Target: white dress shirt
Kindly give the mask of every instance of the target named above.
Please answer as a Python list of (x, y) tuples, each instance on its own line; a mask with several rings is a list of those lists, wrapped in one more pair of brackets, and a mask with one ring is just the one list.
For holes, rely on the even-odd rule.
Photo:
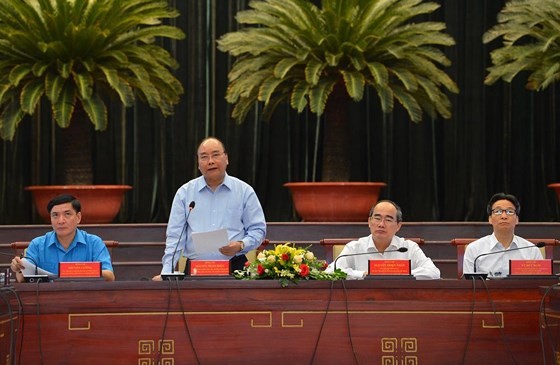
[[(488, 273), (488, 277), (506, 277), (509, 273), (509, 260), (515, 259), (520, 260), (532, 260), (543, 259), (540, 249), (530, 242), (518, 236), (514, 236), (509, 248), (504, 250), (504, 246), (499, 242), (494, 234), (481, 238), (467, 245), (464, 257), (463, 268), (463, 273), (474, 273), (474, 261), (476, 260), (476, 272), (479, 273)], [(479, 257), (477, 261), (476, 258), (480, 255), (495, 252), (497, 253)], [(526, 249), (517, 249), (523, 247), (531, 247)]]
[[(369, 236), (347, 243), (342, 251), (339, 255), (340, 259), (336, 260), (336, 266), (346, 273), (349, 280), (359, 279), (363, 279), (368, 272), (368, 261), (374, 259), (411, 259), (411, 274), (418, 279), (440, 279), (440, 271), (435, 265), (430, 258), (427, 257), (420, 248), (417, 243), (394, 235), (391, 242), (384, 253), (380, 253), (374, 244), (371, 233)], [(371, 252), (370, 254), (346, 257), (341, 257), (342, 255), (362, 253)], [(409, 250), (406, 252), (386, 252), (396, 250), (404, 246)], [(334, 272), (334, 260), (325, 271), (329, 272)]]

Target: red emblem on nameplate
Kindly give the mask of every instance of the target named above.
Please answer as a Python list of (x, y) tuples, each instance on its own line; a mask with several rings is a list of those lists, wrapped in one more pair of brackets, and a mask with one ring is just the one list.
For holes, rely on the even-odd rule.
[(369, 260), (369, 275), (411, 275), (411, 267), (410, 260), (394, 259), (396, 260)]
[(101, 262), (59, 262), (59, 278), (101, 278)]
[(517, 275), (552, 275), (553, 271), (553, 261), (550, 259), (540, 259), (538, 260), (510, 260), (510, 275), (514, 276)]
[(230, 260), (190, 260), (190, 276), (230, 276)]

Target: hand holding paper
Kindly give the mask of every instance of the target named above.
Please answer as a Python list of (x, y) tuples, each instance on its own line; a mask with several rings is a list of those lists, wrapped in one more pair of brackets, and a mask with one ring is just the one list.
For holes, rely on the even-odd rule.
[(220, 230), (205, 232), (192, 232), (192, 240), (195, 247), (195, 251), (199, 254), (210, 253), (214, 254), (219, 253), (219, 249), (224, 246), (228, 245), (229, 241), (226, 228)]
[(57, 275), (41, 268), (36, 266), (32, 261), (33, 260), (23, 257), (22, 262), (25, 267), (22, 271), (23, 276), (41, 275), (48, 275), (49, 279), (53, 279), (57, 278)]

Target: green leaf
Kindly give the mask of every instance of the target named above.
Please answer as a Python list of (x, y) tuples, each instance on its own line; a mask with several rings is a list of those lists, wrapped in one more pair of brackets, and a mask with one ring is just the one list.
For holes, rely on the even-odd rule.
[(309, 103), (311, 111), (319, 116), (322, 115), (325, 109), (328, 98), (332, 91), (337, 80), (326, 80), (321, 80), (318, 85), (310, 89), (309, 93), (309, 97), (310, 101)]
[(283, 80), (275, 77), (274, 76), (270, 76), (262, 82), (262, 83), (259, 90), (258, 100), (263, 102), (267, 105), (269, 101), (271, 96), (275, 91), (277, 87), (277, 86), (281, 84)]
[(305, 81), (311, 85), (317, 85), (321, 79), (322, 73), (327, 65), (325, 63), (312, 59), (308, 63), (305, 69)]
[(17, 127), (25, 115), (18, 102), (14, 99), (4, 107), (2, 112), (0, 115), (0, 138), (11, 141), (13, 140)]
[(394, 86), (393, 91), (394, 95), (403, 107), (405, 108), (409, 115), (410, 119), (414, 122), (420, 122), (422, 119), (422, 110), (416, 99), (404, 88), (400, 86)]
[(96, 93), (86, 100), (82, 99), (82, 103), (84, 110), (95, 127), (96, 130), (101, 131), (106, 130), (108, 122), (107, 109), (105, 104), (98, 94)]
[(78, 91), (79, 96), (83, 100), (89, 99), (92, 94), (93, 90), (93, 77), (89, 74), (74, 74), (74, 78)]
[(365, 79), (362, 73), (355, 71), (341, 71), (346, 88), (348, 94), (353, 100), (358, 101), (362, 100), (364, 92)]
[(30, 115), (34, 113), (36, 109), (38, 103), (40, 99), (44, 92), (44, 84), (42, 80), (38, 79), (30, 81), (23, 86), (20, 96), (20, 103), (22, 111)]
[(291, 107), (295, 109), (300, 113), (307, 107), (308, 103), (307, 98), (309, 91), (309, 86), (306, 82), (302, 81), (294, 86), (291, 96), (290, 101)]
[(21, 80), (23, 79), (32, 72), (32, 69), (29, 64), (22, 64), (16, 66), (12, 68), (11, 72), (9, 74), (9, 82), (14, 86), (18, 86)]
[(126, 107), (132, 106), (134, 99), (133, 91), (129, 84), (120, 78), (117, 70), (108, 68), (103, 66), (98, 66), (103, 72), (107, 80), (109, 85), (116, 91), (120, 98), (120, 100)]
[(57, 102), (59, 97), (61, 93), (65, 82), (64, 78), (56, 74), (52, 73), (47, 73), (45, 80), (45, 93), (47, 97), (53, 104)]
[(68, 82), (64, 86), (59, 97), (55, 103), (52, 103), (52, 110), (54, 118), (59, 126), (62, 128), (67, 128), (70, 124), (72, 115), (74, 111), (76, 98), (76, 92), (73, 84)]

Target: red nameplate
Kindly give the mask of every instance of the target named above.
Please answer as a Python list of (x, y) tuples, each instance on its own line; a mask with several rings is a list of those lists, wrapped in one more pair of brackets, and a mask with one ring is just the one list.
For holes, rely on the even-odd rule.
[(411, 275), (411, 265), (410, 260), (396, 259), (391, 260), (369, 260), (369, 275)]
[(553, 271), (553, 263), (551, 259), (540, 259), (538, 260), (510, 260), (510, 275), (552, 275)]
[(190, 276), (230, 276), (230, 260), (190, 260)]
[(59, 278), (101, 278), (101, 262), (59, 262)]

